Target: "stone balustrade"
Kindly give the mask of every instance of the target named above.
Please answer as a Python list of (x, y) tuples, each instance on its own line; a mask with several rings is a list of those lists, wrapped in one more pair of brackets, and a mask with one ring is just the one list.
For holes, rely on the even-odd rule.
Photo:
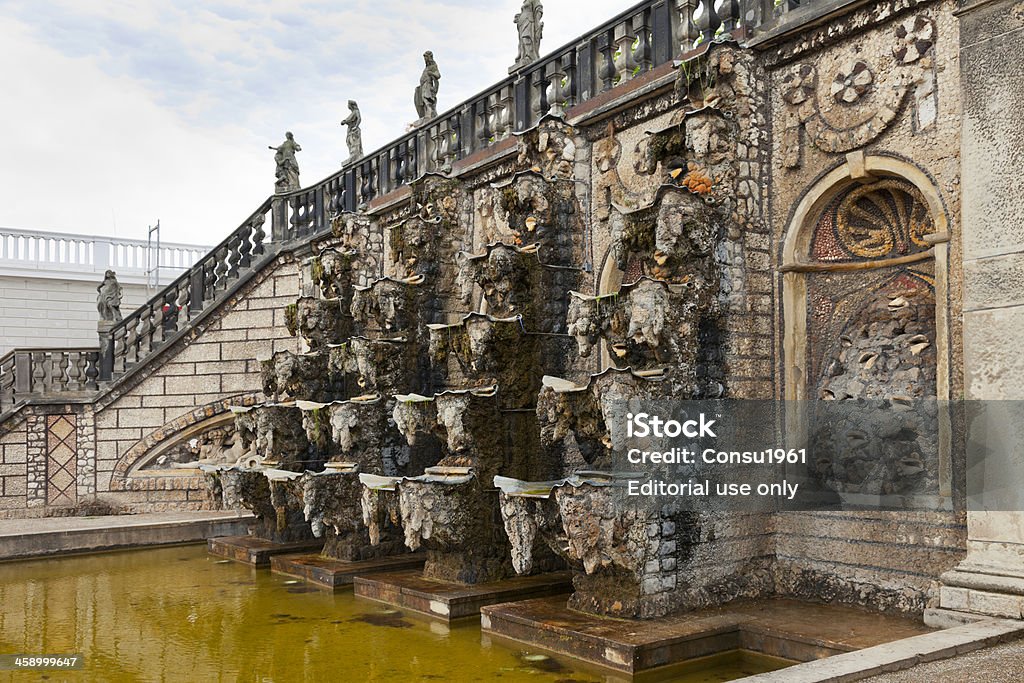
[(115, 270), (122, 281), (146, 283), (147, 270), (155, 268), (170, 272), (188, 270), (205, 255), (206, 249), (190, 245), (162, 244), (156, 252), (146, 241), (117, 238), (95, 237), (71, 234), (0, 228), (0, 271), (30, 277), (57, 277), (95, 280), (102, 277), (107, 268)]

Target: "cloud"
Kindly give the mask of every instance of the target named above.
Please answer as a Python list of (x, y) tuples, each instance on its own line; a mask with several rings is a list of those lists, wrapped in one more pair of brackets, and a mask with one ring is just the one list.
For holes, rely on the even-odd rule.
[[(373, 150), (398, 137), (413, 118), (412, 91), (420, 76), (423, 50), (432, 49), (443, 72), (438, 108), (445, 110), (503, 78), (517, 51), (513, 17), (521, 1), (424, 0), (415, 4), (393, 0), (174, 0), (154, 4), (120, 0), (0, 0), (0, 60), (8, 103), (0, 111), (0, 121), (11, 136), (0, 172), (0, 183), (19, 200), (0, 206), (0, 225), (110, 234), (115, 216), (119, 235), (141, 237), (147, 224), (161, 217), (165, 240), (217, 243), (273, 190), (273, 160), (267, 144), (279, 144), (285, 130), (293, 130), (304, 151), (298, 156), (305, 185), (334, 172), (347, 154), (340, 119), (346, 115), (348, 98), (361, 102), (365, 150)], [(621, 3), (608, 0), (563, 0), (546, 6), (544, 49), (559, 46), (622, 10)]]

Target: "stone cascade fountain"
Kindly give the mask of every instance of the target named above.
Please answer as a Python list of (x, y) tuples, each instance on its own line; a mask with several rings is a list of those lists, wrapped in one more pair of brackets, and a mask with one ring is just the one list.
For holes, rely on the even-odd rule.
[[(573, 234), (574, 197), (569, 184), (529, 172), (488, 190), (503, 210), (504, 225), (487, 235), (478, 252), (455, 251), (450, 262), (457, 269), (451, 290), (461, 305), (474, 309), (454, 321), (426, 325), (430, 380), (435, 392), (397, 394), (393, 418), (411, 448), (430, 437), (441, 443), (442, 458), (418, 476), (384, 476), (362, 473), (364, 517), (373, 537), (380, 522), (399, 520), (408, 548), (426, 550), (427, 560), (422, 574), (356, 580), (356, 594), (382, 599), (447, 618), (473, 613), (483, 604), (500, 601), (513, 594), (539, 595), (566, 589), (565, 573), (545, 574), (564, 567), (562, 559), (541, 544), (531, 550), (533, 583), (506, 581), (514, 576), (511, 547), (501, 520), (495, 477), (503, 473), (528, 479), (554, 477), (562, 467), (541, 449), (535, 408), (545, 364), (573, 370), (565, 318), (568, 292), (579, 282), (583, 270), (569, 263), (547, 263), (544, 255)], [(421, 581), (429, 581), (436, 597), (425, 607), (401, 596)], [(468, 592), (475, 596), (468, 603), (450, 599), (452, 593)], [(571, 248), (561, 252), (571, 258)]]
[[(384, 520), (374, 526), (373, 544), (361, 510), (360, 473), (391, 475), (421, 472), (440, 457), (439, 442), (427, 438), (412, 446), (401, 436), (391, 416), (397, 391), (425, 387), (426, 336), (418, 319), (423, 303), (423, 278), (377, 278), (360, 287), (353, 277), (354, 252), (327, 248), (303, 264), (314, 294), (302, 296), (285, 311), (289, 331), (303, 340), (307, 353), (278, 352), (262, 364), (264, 394), (278, 401), (237, 412), (236, 425), (241, 435), (253, 434), (255, 468), (221, 467), (216, 474), (221, 481), (238, 480), (239, 501), (257, 515), (252, 537), (283, 545), (266, 552), (292, 550), (295, 541), (318, 539), (323, 548), (321, 555), (273, 558), (275, 568), (336, 586), (351, 580), (348, 564), (372, 559), (407, 555), (400, 528)], [(379, 567), (419, 566), (423, 559), (406, 557)]]

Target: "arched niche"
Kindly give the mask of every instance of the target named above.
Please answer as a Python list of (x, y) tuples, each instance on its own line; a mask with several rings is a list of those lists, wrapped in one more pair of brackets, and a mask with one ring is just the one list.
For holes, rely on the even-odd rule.
[[(930, 178), (915, 165), (898, 158), (850, 153), (846, 161), (821, 177), (802, 197), (789, 220), (782, 251), (784, 398), (791, 401), (827, 398), (893, 398), (908, 394), (945, 401), (949, 399), (948, 256), (949, 222), (941, 197)], [(857, 370), (851, 364), (896, 363), (877, 350), (887, 348), (885, 334), (898, 337), (896, 346), (914, 343), (928, 354), (893, 373), (869, 373), (868, 387), (860, 382), (844, 382)], [(948, 422), (939, 420), (941, 494), (948, 494), (950, 478)], [(790, 434), (802, 434), (801, 425), (789, 423)], [(839, 359), (841, 345), (856, 347), (851, 350)], [(898, 319), (894, 330), (886, 326)]]

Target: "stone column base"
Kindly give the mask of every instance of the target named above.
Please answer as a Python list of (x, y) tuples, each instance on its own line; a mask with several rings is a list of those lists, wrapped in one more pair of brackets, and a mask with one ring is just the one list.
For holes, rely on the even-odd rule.
[(947, 627), (952, 624), (959, 625), (986, 618), (995, 617), (1014, 619), (1024, 619), (1024, 572), (982, 565), (965, 561), (956, 568), (941, 575), (940, 600), (940, 609), (925, 611), (925, 621), (928, 625)]

